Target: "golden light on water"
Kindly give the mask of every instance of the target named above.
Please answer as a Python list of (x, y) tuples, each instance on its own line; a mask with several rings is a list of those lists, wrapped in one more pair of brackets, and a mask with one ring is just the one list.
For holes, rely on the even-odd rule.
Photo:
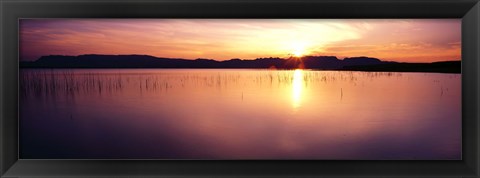
[(304, 74), (303, 70), (299, 69), (296, 69), (294, 72), (293, 76), (292, 87), (292, 100), (293, 108), (297, 108), (300, 106), (301, 106), (302, 93), (304, 89), (304, 82), (303, 77), (304, 79)]

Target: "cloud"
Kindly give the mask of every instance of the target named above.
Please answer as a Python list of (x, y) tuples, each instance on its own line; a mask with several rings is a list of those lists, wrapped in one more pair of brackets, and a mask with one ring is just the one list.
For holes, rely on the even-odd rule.
[(112, 54), (145, 54), (163, 57), (200, 58), (212, 58), (220, 60), (234, 58), (251, 58), (271, 56), (284, 57), (300, 46), (310, 54), (336, 54), (341, 56), (358, 55), (369, 55), (391, 59), (416, 60), (415, 56), (401, 55), (406, 53), (424, 56), (426, 52), (436, 59), (446, 55), (455, 56), (460, 56), (460, 20), (394, 20), (382, 19), (378, 20), (312, 19), (215, 19), (60, 19), (21, 19), (20, 24), (20, 40), (22, 60), (34, 60), (43, 55), (57, 54), (74, 55), (89, 53)]

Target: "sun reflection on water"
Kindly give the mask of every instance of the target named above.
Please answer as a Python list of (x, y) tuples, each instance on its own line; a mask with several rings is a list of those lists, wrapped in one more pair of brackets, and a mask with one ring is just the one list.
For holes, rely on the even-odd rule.
[(303, 92), (304, 87), (304, 83), (303, 79), (304, 75), (303, 70), (299, 69), (296, 69), (294, 72), (293, 76), (292, 87), (292, 100), (293, 108), (295, 108), (295, 109), (301, 106), (302, 90)]

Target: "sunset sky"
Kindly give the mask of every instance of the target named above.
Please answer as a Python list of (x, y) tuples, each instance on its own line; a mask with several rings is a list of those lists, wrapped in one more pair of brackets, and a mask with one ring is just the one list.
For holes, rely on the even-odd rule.
[(311, 55), (332, 55), (342, 58), (346, 57), (363, 56), (375, 57), (382, 60), (408, 62), (427, 62), (453, 60), (461, 60), (461, 19), (412, 19), (408, 20), (400, 19), (371, 19), (367, 20), (325, 19), (21, 19), (20, 24), (20, 60), (27, 61), (35, 60), (44, 55), (116, 54), (144, 54), (160, 57), (183, 58), (189, 59), (204, 58), (219, 60), (226, 60), (234, 58), (251, 59), (262, 57), (281, 57)]

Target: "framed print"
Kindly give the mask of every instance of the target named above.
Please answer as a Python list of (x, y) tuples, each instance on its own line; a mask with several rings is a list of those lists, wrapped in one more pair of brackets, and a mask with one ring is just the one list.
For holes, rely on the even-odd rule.
[(461, 160), (461, 19), (20, 19), (19, 106), (19, 159), (179, 159), (214, 160)]
[(49, 176), (223, 176), (320, 176), (403, 176), (476, 177), (479, 170), (478, 147), (479, 4), (477, 0), (397, 1), (192, 1), (2, 1), (1, 86), (1, 177)]

